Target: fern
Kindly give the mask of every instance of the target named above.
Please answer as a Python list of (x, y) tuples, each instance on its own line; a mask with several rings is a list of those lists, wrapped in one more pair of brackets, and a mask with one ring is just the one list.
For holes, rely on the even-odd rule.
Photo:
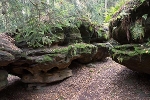
[(140, 39), (141, 40), (144, 36), (144, 28), (140, 22), (135, 22), (135, 25), (132, 26), (130, 30), (132, 37), (134, 40)]
[[(110, 21), (112, 20), (110, 19), (112, 19), (114, 14), (118, 12), (125, 2), (129, 0), (118, 0), (120, 1), (116, 2), (115, 6), (110, 8), (110, 10), (109, 8), (107, 12), (105, 12), (105, 18), (104, 22), (106, 22), (106, 23)], [(119, 15), (118, 17), (120, 17)], [(122, 14), (123, 14), (123, 13), (122, 12)], [(125, 14), (126, 14), (126, 13), (125, 12)]]
[[(64, 29), (62, 28), (65, 27), (80, 27), (81, 24), (83, 24), (83, 20), (80, 19), (82, 19), (87, 20), (97, 25), (103, 23), (104, 17), (104, 10), (105, 12), (104, 5), (104, 0), (53, 0), (1, 0), (0, 3), (0, 12), (2, 12), (2, 15), (0, 15), (0, 24), (1, 22), (0, 28), (0, 32), (4, 32), (15, 33), (15, 38), (17, 42), (25, 42), (29, 45), (27, 46), (37, 47), (50, 46), (54, 41), (54, 40), (59, 38), (60, 37), (56, 38), (56, 36), (54, 28)], [(92, 32), (93, 28), (89, 27)], [(117, 0), (113, 0), (114, 1), (119, 1)], [(109, 1), (113, 1), (111, 0), (109, 0)]]

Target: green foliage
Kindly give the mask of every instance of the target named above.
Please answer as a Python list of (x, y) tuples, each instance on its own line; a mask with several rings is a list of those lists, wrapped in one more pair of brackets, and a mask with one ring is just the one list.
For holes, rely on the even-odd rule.
[(150, 54), (150, 50), (149, 46), (150, 44), (148, 43), (144, 43), (146, 44), (127, 44), (123, 45), (113, 46), (115, 47), (111, 49), (112, 54), (112, 58), (115, 59), (119, 60), (117, 61), (121, 63), (124, 61), (131, 59), (133, 57), (137, 57), (137, 60), (138, 58), (141, 62), (141, 57), (146, 54)]
[[(106, 9), (105, 9), (104, 5), (106, 5), (110, 6), (108, 2), (117, 1), (119, 0), (109, 0), (106, 3), (105, 0), (53, 0), (1, 0), (0, 3), (0, 12), (2, 13), (0, 16), (0, 24), (1, 22), (0, 28), (0, 32), (5, 32), (14, 33), (16, 37), (15, 37), (17, 42), (25, 42), (29, 45), (27, 46), (36, 47), (42, 47), (46, 45), (50, 46), (57, 38), (55, 27), (56, 29), (58, 28), (63, 30), (64, 27), (80, 27), (83, 21), (82, 19), (87, 20), (97, 25), (103, 23), (104, 19), (104, 13)], [(89, 31), (93, 31), (94, 27), (89, 27)]]
[(52, 57), (49, 56), (51, 55), (44, 55), (43, 62), (48, 62), (52, 61)]
[[(45, 24), (39, 23), (36, 21), (35, 20), (37, 19), (33, 19), (31, 20), (27, 23), (26, 27), (18, 29), (20, 33), (15, 33), (17, 34), (15, 38), (17, 42), (27, 42), (28, 45), (34, 47), (42, 47), (44, 45), (49, 45), (50, 47), (51, 43), (55, 40), (51, 38), (54, 36), (54, 34), (52, 34), (50, 26)], [(51, 34), (51, 37), (50, 36)]]
[[(117, 2), (116, 3), (114, 7), (109, 7), (111, 8), (107, 10), (109, 11), (105, 12), (105, 18), (104, 22), (108, 22), (112, 20), (110, 19), (112, 19), (114, 14), (118, 12), (125, 3), (125, 2), (129, 0), (120, 0)], [(117, 16), (120, 17), (122, 16)], [(123, 14), (123, 13), (122, 12), (122, 14)]]
[[(57, 2), (56, 2), (53, 0), (10, 0), (8, 1), (4, 0), (0, 2), (2, 6), (1, 8), (2, 12), (4, 8), (5, 12), (2, 16), (0, 16), (3, 20), (0, 30), (0, 32), (6, 32), (15, 33), (17, 42), (27, 42), (28, 45), (34, 47), (42, 47), (45, 45), (49, 45), (49, 47), (56, 38), (57, 38), (55, 33), (56, 33), (55, 27), (58, 28), (62, 29), (62, 27), (72, 26), (72, 23), (69, 23), (74, 21), (75, 17), (70, 15), (71, 11), (72, 13), (74, 9), (73, 10), (74, 5), (67, 2), (63, 0), (57, 0)], [(17, 28), (17, 32), (16, 30)]]
[(148, 16), (148, 14), (145, 14), (141, 17), (145, 19), (143, 20), (146, 20)]
[(93, 51), (93, 54), (95, 50), (95, 53), (98, 49), (99, 48), (95, 46), (95, 45), (83, 43), (75, 43), (77, 44), (70, 45), (68, 48), (68, 49), (70, 52), (71, 56), (78, 54), (85, 54), (83, 53), (87, 54), (91, 54)]
[(135, 25), (132, 26), (130, 30), (132, 37), (134, 40), (140, 39), (141, 40), (144, 36), (144, 28), (141, 24), (140, 22), (135, 22)]
[(111, 49), (112, 53), (112, 57), (113, 59), (117, 59), (119, 63), (120, 62), (121, 63), (125, 60), (127, 60), (134, 56), (138, 55), (137, 50), (136, 52), (134, 46), (139, 46), (135, 44), (136, 45), (125, 44), (127, 45), (113, 46), (115, 47)]
[(146, 0), (140, 0), (141, 4), (142, 3)]
[[(118, 18), (123, 18), (121, 17), (125, 16), (129, 14), (125, 12), (125, 10), (130, 8), (132, 11), (132, 9), (136, 9), (139, 5), (134, 4), (134, 2), (140, 2), (141, 5), (145, 0), (118, 0), (115, 5), (116, 6), (112, 6), (110, 9), (109, 8), (107, 12), (105, 12), (105, 21), (103, 22), (108, 22), (112, 20), (114, 15), (116, 14), (117, 15), (117, 13), (120, 13), (118, 16), (114, 16)], [(129, 1), (132, 1), (132, 4), (129, 4), (129, 8), (128, 6), (124, 7), (126, 9), (122, 9), (121, 12), (119, 12), (119, 11), (123, 5), (127, 2)], [(142, 16), (145, 17), (147, 16)]]

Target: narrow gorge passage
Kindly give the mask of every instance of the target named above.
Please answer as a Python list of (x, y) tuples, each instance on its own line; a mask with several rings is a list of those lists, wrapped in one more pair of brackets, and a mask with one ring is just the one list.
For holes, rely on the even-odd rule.
[(73, 76), (65, 80), (58, 83), (51, 84), (39, 90), (26, 90), (24, 86), (21, 82), (19, 78), (13, 76), (9, 76), (9, 86), (5, 89), (0, 92), (0, 100), (132, 100), (149, 100), (150, 98), (150, 85), (149, 87), (150, 81), (150, 75), (140, 73), (132, 71), (121, 65), (116, 63), (109, 58), (108, 57), (108, 61), (92, 63), (92, 66), (87, 67), (84, 65), (76, 64), (78, 63), (73, 63), (71, 69), (73, 69)]

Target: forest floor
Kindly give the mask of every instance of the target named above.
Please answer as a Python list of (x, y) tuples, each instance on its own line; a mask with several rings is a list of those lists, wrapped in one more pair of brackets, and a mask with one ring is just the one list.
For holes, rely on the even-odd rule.
[(20, 80), (19, 78), (13, 76), (9, 76), (9, 86), (0, 92), (0, 100), (150, 100), (150, 75), (140, 73), (132, 71), (123, 66), (116, 63), (109, 58), (108, 57), (107, 61), (99, 62), (92, 63), (93, 66), (89, 67), (87, 67), (84, 65), (73, 63), (71, 69), (73, 69), (73, 76), (63, 81), (56, 83), (50, 84), (47, 86), (41, 88), (43, 89), (37, 90), (26, 90), (23, 84)]

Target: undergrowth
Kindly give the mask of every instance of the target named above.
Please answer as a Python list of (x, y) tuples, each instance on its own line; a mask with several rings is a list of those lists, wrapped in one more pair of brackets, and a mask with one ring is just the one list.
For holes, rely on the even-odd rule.
[[(99, 24), (103, 22), (103, 15), (99, 15), (104, 11), (103, 8), (103, 2), (102, 4), (100, 0), (98, 0), (96, 4), (95, 1), (91, 0), (88, 1), (84, 0), (80, 1), (66, 0), (1, 0), (0, 3), (0, 12), (2, 12), (2, 15), (0, 15), (0, 24), (1, 22), (0, 28), (0, 32), (6, 32), (15, 34), (15, 38), (17, 42), (26, 42), (28, 46), (35, 47), (42, 47), (45, 45), (49, 45), (49, 47), (52, 43), (57, 37), (55, 28), (58, 29), (58, 28), (63, 30), (64, 27), (78, 27), (82, 24), (82, 20), (79, 19), (88, 19), (90, 23), (91, 22), (96, 24), (95, 25)], [(90, 27), (90, 31), (91, 30), (95, 29)]]
[[(106, 23), (111, 21), (113, 17), (113, 15), (117, 13), (125, 3), (126, 2), (130, 0), (119, 0), (121, 1), (116, 2), (115, 6), (110, 8), (111, 9), (107, 9), (109, 10), (105, 13), (105, 18), (104, 22), (106, 22)], [(118, 17), (120, 17), (119, 15)]]

